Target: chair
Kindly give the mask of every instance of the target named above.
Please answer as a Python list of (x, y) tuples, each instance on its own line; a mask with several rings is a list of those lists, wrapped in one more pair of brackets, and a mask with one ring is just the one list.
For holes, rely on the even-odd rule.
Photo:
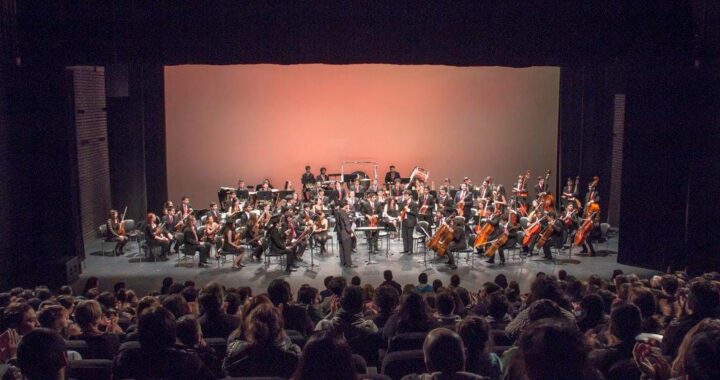
[(140, 342), (138, 341), (126, 341), (121, 344), (119, 350), (120, 351), (132, 349), (137, 349), (141, 348)]
[(404, 333), (398, 334), (389, 339), (387, 353), (401, 351), (417, 350), (422, 349), (424, 341), (428, 333), (412, 332), (414, 333)]
[(360, 335), (348, 340), (348, 344), (351, 348), (352, 353), (361, 356), (366, 363), (366, 367), (369, 366), (377, 367), (380, 362), (379, 351), (383, 341), (380, 332), (374, 334)]
[(381, 373), (389, 377), (393, 380), (399, 380), (404, 376), (415, 373), (420, 374), (426, 372), (426, 368), (424, 360), (424, 355), (423, 350), (413, 350), (409, 351), (405, 351), (391, 352), (386, 355), (383, 360), (381, 369)]
[(417, 248), (423, 249), (423, 251), (427, 250), (426, 242), (432, 237), (430, 226), (427, 221), (418, 221), (415, 230), (416, 233), (413, 234), (414, 245), (415, 243)]
[(391, 380), (391, 378), (385, 375), (381, 374), (358, 374), (358, 379), (361, 380)]
[(285, 267), (286, 255), (284, 254), (275, 253), (271, 251), (269, 245), (268, 246), (263, 254), (264, 260), (264, 264), (266, 271), (269, 266), (270, 265), (273, 258), (277, 259), (280, 266), (284, 268)]
[(75, 351), (79, 353), (83, 357), (87, 357), (89, 349), (87, 342), (83, 340), (66, 340), (65, 342), (67, 351)]
[(107, 236), (108, 228), (106, 224), (103, 224), (98, 227), (99, 236), (101, 240), (101, 252), (100, 252), (102, 256), (105, 256), (105, 245), (107, 244), (112, 246), (113, 248), (113, 256), (116, 256), (115, 249), (117, 246), (118, 242), (110, 240), (108, 240)]
[(221, 380), (286, 380), (286, 379), (278, 377), (235, 377), (227, 376), (229, 377), (225, 377)]
[(0, 364), (0, 379), (2, 379), (5, 375), (8, 370), (9, 370), (10, 366), (9, 364)]
[(361, 374), (366, 374), (367, 372), (367, 364), (365, 360), (362, 356), (357, 354), (353, 354), (352, 357), (356, 373)]
[(632, 379), (636, 379), (641, 377), (641, 372), (636, 363), (634, 359), (625, 359), (617, 362), (612, 365), (608, 371), (606, 378), (606, 380), (617, 380)]
[(86, 360), (68, 361), (69, 373), (68, 379), (69, 378), (80, 380), (112, 380), (112, 373), (113, 361), (105, 359), (90, 359)]
[(519, 259), (523, 262), (524, 262), (525, 258), (524, 256), (520, 254), (520, 253), (522, 249), (522, 242), (524, 235), (524, 231), (521, 230), (517, 232), (517, 243), (511, 247), (507, 249), (508, 253), (508, 261), (512, 256), (514, 252), (515, 256), (515, 257)]
[(610, 227), (609, 223), (601, 223), (600, 226), (601, 233), (601, 237), (605, 242), (605, 252), (609, 251), (609, 244), (608, 235), (610, 228)]
[(136, 224), (135, 220), (131, 219), (124, 219), (125, 232), (125, 236), (127, 236), (129, 241), (136, 243), (138, 248), (138, 252), (140, 252), (140, 245), (141, 245), (140, 241), (142, 234), (138, 228), (142, 224), (140, 223)]
[(204, 339), (208, 346), (212, 347), (215, 350), (217, 357), (222, 358), (224, 357), (227, 350), (227, 339), (223, 338), (204, 338)]

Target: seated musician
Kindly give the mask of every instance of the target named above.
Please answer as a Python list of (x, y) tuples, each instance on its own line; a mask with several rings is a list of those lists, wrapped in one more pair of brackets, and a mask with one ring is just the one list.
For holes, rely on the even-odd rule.
[(283, 190), (284, 189), (286, 191), (293, 191), (294, 189), (292, 182), (293, 181), (287, 180), (286, 179)]
[(392, 184), (397, 180), (401, 179), (401, 175), (396, 171), (396, 167), (394, 165), (390, 165), (389, 170), (390, 171), (386, 173), (385, 178), (385, 184), (387, 185)]
[(244, 267), (242, 261), (244, 257), (244, 248), (240, 244), (240, 240), (237, 235), (235, 224), (232, 220), (228, 220), (228, 221), (223, 228), (222, 234), (223, 238), (223, 242), (222, 249), (230, 254), (235, 256), (232, 267), (233, 271)]
[(600, 217), (597, 213), (593, 217), (593, 225), (588, 235), (585, 239), (583, 243), (583, 247), (580, 253), (585, 253), (590, 252), (590, 256), (596, 256), (596, 252), (593, 246), (592, 241), (600, 241), (602, 234), (600, 224)]
[(172, 249), (176, 254), (179, 250), (179, 247), (181, 243), (175, 239), (175, 234), (176, 228), (180, 222), (179, 216), (178, 218), (179, 213), (176, 213), (175, 209), (171, 202), (168, 202), (169, 208), (163, 209), (162, 223), (163, 223), (161, 230), (163, 234), (168, 240)]
[(363, 192), (363, 188), (360, 183), (359, 177), (356, 177), (353, 181), (350, 187), (350, 190), (354, 191), (357, 194)]
[(451, 183), (451, 180), (448, 178), (444, 178), (442, 187), (443, 187), (448, 191), (449, 191), (455, 188), (454, 187)]
[[(507, 242), (498, 249), (498, 253), (500, 257), (501, 264), (505, 264), (505, 255), (504, 251), (507, 249), (510, 249), (515, 246), (518, 241), (518, 232), (521, 227), (517, 222), (514, 224), (509, 221), (510, 213), (514, 213), (516, 212), (510, 209), (509, 213), (504, 213), (501, 218), (500, 223), (500, 228), (502, 229), (502, 233), (506, 234), (508, 238)], [(519, 220), (516, 217), (515, 220)]]
[(257, 191), (271, 191), (273, 188), (268, 179), (264, 179), (257, 189)]
[(567, 203), (565, 210), (562, 215), (563, 222), (567, 231), (568, 231), (568, 235), (571, 235), (578, 229), (579, 225), (577, 210), (574, 202), (569, 202), (571, 203)]
[(239, 179), (236, 187), (238, 191), (247, 190), (248, 190), (246, 185), (244, 179)]
[(124, 233), (122, 226), (123, 221), (120, 218), (119, 214), (117, 210), (111, 209), (109, 214), (109, 218), (106, 225), (106, 235), (105, 237), (106, 241), (112, 241), (117, 242), (116, 246), (114, 250), (114, 254), (118, 255), (122, 255), (124, 254), (123, 250), (124, 246), (128, 243), (129, 239)]
[(327, 170), (325, 167), (321, 167), (320, 170), (320, 172), (315, 179), (316, 182), (320, 182), (320, 183), (324, 182), (329, 181), (329, 177), (327, 174)]
[(181, 203), (178, 212), (178, 217), (182, 220), (186, 218), (193, 212), (193, 208), (190, 204), (190, 198), (186, 196), (182, 196)]
[(391, 240), (397, 237), (399, 218), (399, 208), (396, 198), (390, 197), (387, 202), (384, 206), (383, 211), (383, 219), (390, 229)]
[(390, 196), (391, 196), (397, 199), (396, 200), (400, 201), (403, 197), (404, 189), (399, 178), (398, 178), (394, 180), (393, 185)]
[[(377, 196), (375, 193), (371, 193), (368, 200), (362, 206), (362, 212), (366, 219), (365, 225), (369, 226), (372, 224), (377, 227), (378, 223), (379, 205), (377, 201)], [(370, 251), (376, 253), (378, 250), (378, 241), (379, 231), (367, 231), (367, 239), (370, 246)], [(371, 219), (375, 221), (371, 224)]]
[(320, 248), (320, 255), (324, 254), (326, 251), (326, 243), (329, 238), (328, 233), (328, 221), (325, 215), (322, 211), (317, 214), (317, 219), (313, 225), (313, 238), (315, 242)]
[(348, 196), (346, 200), (350, 209), (350, 212), (353, 213), (358, 209), (360, 209), (358, 205), (360, 201), (357, 199), (356, 194), (354, 191), (348, 191)]
[[(299, 224), (295, 218), (295, 213), (291, 210), (287, 210), (284, 215), (285, 215), (285, 231), (288, 237), (289, 244), (295, 242), (295, 239), (297, 239), (301, 233), (300, 231), (301, 229)], [(298, 241), (292, 249), (296, 260), (302, 262), (302, 257), (307, 246), (307, 241)]]
[(199, 258), (198, 267), (208, 267), (207, 259), (209, 255), (210, 243), (206, 242), (200, 240), (197, 234), (197, 221), (194, 215), (188, 216), (186, 225), (183, 232), (184, 238), (184, 245), (186, 254), (193, 255), (197, 251), (199, 254)]
[(506, 195), (506, 191), (503, 185), (499, 184), (493, 192), (493, 206), (501, 208), (501, 213), (504, 213), (506, 211), (508, 204), (507, 196)]
[(244, 209), (240, 214), (236, 216), (236, 220), (238, 220), (241, 225), (245, 225), (250, 219), (251, 213), (254, 207), (250, 204), (249, 203), (245, 204)]
[(381, 189), (381, 190), (377, 192), (378, 196), (378, 202), (383, 205), (383, 208), (388, 201), (388, 198), (387, 193), (385, 190)]
[(562, 222), (556, 216), (555, 211), (551, 211), (547, 213), (548, 227), (552, 227), (553, 231), (552, 234), (546, 243), (542, 247), (545, 259), (552, 259), (551, 251), (551, 247), (562, 248), (564, 241), (563, 236), (564, 227)]
[(286, 241), (285, 236), (281, 231), (283, 227), (281, 223), (281, 217), (278, 215), (274, 215), (270, 220), (270, 228), (268, 232), (269, 239), (270, 251), (275, 254), (286, 255), (286, 266), (285, 271), (288, 272), (296, 271), (298, 267), (294, 262), (294, 255), (293, 251), (287, 248), (285, 241)]
[(453, 238), (448, 247), (446, 255), (448, 256), (447, 264), (452, 270), (457, 269), (454, 258), (452, 252), (459, 251), (467, 248), (467, 241), (465, 232), (464, 219), (463, 217), (455, 217), (451, 222), (453, 229)]
[(158, 225), (158, 217), (153, 213), (148, 213), (146, 219), (145, 234), (147, 247), (151, 250), (154, 247), (161, 246), (161, 253), (158, 258), (162, 260), (166, 260), (170, 245), (170, 240), (163, 230), (161, 226)]
[(245, 239), (247, 244), (249, 244), (252, 251), (251, 259), (255, 261), (260, 261), (264, 249), (262, 239), (265, 232), (264, 226), (262, 226), (257, 214), (251, 213), (249, 218), (245, 225), (246, 225)]
[(368, 189), (368, 191), (375, 193), (377, 193), (383, 189), (384, 188), (380, 186), (377, 179), (373, 179), (372, 183), (371, 184)]
[(318, 214), (319, 212), (323, 212), (326, 208), (325, 201), (324, 203), (324, 198), (325, 198), (322, 192), (321, 192), (316, 199), (314, 204), (312, 210), (314, 214)]
[(209, 243), (210, 250), (209, 251), (209, 255), (211, 258), (215, 258), (217, 254), (216, 238), (220, 230), (220, 226), (216, 218), (211, 214), (206, 215), (206, 221), (204, 225), (204, 230), (202, 238), (201, 236), (201, 241)]
[[(502, 209), (499, 205), (498, 207), (492, 206), (492, 213), (487, 219), (486, 223), (488, 223), (494, 227), (493, 232), (488, 236), (487, 241), (492, 242), (498, 238), (505, 232), (504, 228), (500, 224), (504, 215), (502, 213)], [(487, 263), (494, 264), (495, 262), (495, 257), (493, 254), (487, 261)], [(500, 257), (501, 264), (505, 264), (505, 259), (504, 254)]]
[(333, 186), (334, 186), (334, 190), (337, 191), (338, 197), (338, 201), (335, 203), (339, 204), (346, 198), (347, 194), (346, 190), (344, 189), (343, 182), (337, 181), (336, 181)]
[(237, 195), (235, 191), (229, 191), (226, 199), (223, 203), (223, 209), (229, 212), (233, 204), (239, 201), (237, 197)]

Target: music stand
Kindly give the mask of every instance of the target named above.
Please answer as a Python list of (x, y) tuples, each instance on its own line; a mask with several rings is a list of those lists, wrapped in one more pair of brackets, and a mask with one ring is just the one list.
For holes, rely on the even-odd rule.
[(273, 199), (273, 195), (272, 191), (257, 191), (257, 200), (260, 201), (272, 201)]
[(296, 192), (293, 190), (282, 190), (278, 192), (278, 195), (279, 199), (286, 199), (287, 196), (291, 196)]
[(249, 199), (250, 195), (249, 194), (249, 190), (245, 189), (243, 190), (236, 190), (236, 192), (237, 198), (242, 199)]
[[(428, 239), (432, 239), (432, 235), (429, 234), (431, 233), (424, 228), (419, 226), (418, 225), (418, 229), (426, 238), (426, 245), (428, 240)], [(427, 248), (426, 246), (423, 250), (423, 258), (422, 262), (426, 268), (422, 271), (424, 272), (428, 270), (427, 255)], [(420, 262), (422, 261), (418, 261), (416, 262)]]

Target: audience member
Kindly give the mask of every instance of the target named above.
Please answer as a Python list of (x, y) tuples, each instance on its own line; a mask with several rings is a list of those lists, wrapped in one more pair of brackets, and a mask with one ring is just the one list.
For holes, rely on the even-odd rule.
[(465, 371), (484, 376), (492, 380), (500, 380), (502, 377), (502, 365), (499, 357), (493, 352), (488, 351), (492, 345), (489, 326), (487, 322), (481, 318), (477, 317), (466, 317), (459, 325), (457, 330), (463, 342), (467, 356), (465, 366)]
[(120, 334), (124, 333), (118, 325), (118, 318), (116, 313), (109, 316), (104, 315), (100, 303), (94, 300), (86, 300), (78, 303), (75, 313), (75, 320), (81, 330), (81, 334), (71, 337), (71, 339), (84, 340), (88, 346), (88, 354), (83, 357), (86, 359), (107, 359), (112, 360), (118, 353), (120, 346)]
[(340, 335), (335, 334), (329, 331), (321, 331), (311, 336), (305, 345), (298, 366), (290, 380), (335, 380), (339, 379), (354, 380), (358, 378), (356, 373), (351, 350), (344, 338)]
[(423, 345), (424, 357), (427, 373), (419, 375), (410, 375), (403, 377), (403, 380), (432, 380), (449, 379), (458, 380), (483, 379), (485, 378), (471, 373), (464, 372), (466, 354), (463, 346), (463, 342), (458, 334), (445, 328), (438, 328), (431, 331), (427, 336)]
[(432, 286), (428, 284), (428, 278), (427, 274), (423, 272), (418, 277), (418, 285), (416, 285), (416, 291), (421, 294), (425, 293), (429, 293), (433, 292), (433, 290)]
[(211, 338), (227, 338), (231, 332), (237, 328), (240, 323), (240, 319), (234, 316), (229, 315), (225, 313), (222, 307), (223, 303), (222, 299), (222, 295), (216, 284), (210, 284), (200, 297), (199, 302), (202, 310), (202, 314), (198, 320), (201, 326), (204, 337)]
[(402, 289), (401, 285), (393, 280), (393, 274), (391, 270), (386, 270), (383, 272), (384, 282), (379, 286), (391, 286), (397, 290), (398, 294), (402, 294)]
[(23, 336), (17, 347), (17, 365), (25, 379), (30, 380), (62, 380), (66, 378), (66, 369), (68, 362), (65, 344), (65, 340), (55, 331), (44, 328), (37, 328)]
[(292, 294), (290, 286), (288, 282), (282, 279), (274, 279), (267, 288), (267, 294), (270, 300), (282, 313), (284, 329), (294, 330), (304, 335), (309, 335), (313, 333), (314, 326), (306, 308), (290, 303)]

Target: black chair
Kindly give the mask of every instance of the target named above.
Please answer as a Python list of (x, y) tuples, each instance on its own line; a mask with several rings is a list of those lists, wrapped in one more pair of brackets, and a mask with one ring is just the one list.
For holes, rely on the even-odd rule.
[(119, 350), (121, 351), (131, 349), (137, 349), (141, 348), (140, 342), (138, 341), (126, 341), (121, 344)]
[(206, 338), (204, 339), (208, 346), (212, 347), (216, 353), (219, 358), (223, 358), (227, 350), (227, 340), (224, 338)]
[(625, 359), (617, 362), (611, 366), (607, 373), (606, 380), (616, 380), (633, 379), (637, 379), (641, 377), (641, 372), (633, 359)]
[(404, 333), (393, 336), (389, 341), (387, 352), (407, 351), (412, 350), (422, 350), (424, 341), (428, 333), (412, 332), (414, 333)]
[(362, 335), (348, 340), (348, 344), (351, 348), (352, 353), (362, 356), (368, 365), (376, 367), (380, 364), (379, 350), (383, 342), (380, 332), (374, 334)]
[(71, 361), (68, 363), (69, 371), (69, 378), (80, 380), (112, 380), (112, 373), (113, 361), (105, 359), (90, 359), (88, 360), (83, 360)]
[(79, 353), (83, 357), (87, 357), (89, 349), (87, 342), (83, 340), (66, 340), (65, 342), (67, 351), (75, 351)]
[(389, 377), (393, 380), (401, 380), (403, 376), (415, 373), (419, 374), (427, 372), (424, 360), (424, 354), (422, 350), (412, 350), (410, 351), (402, 351), (389, 353), (384, 357), (381, 369), (381, 373)]
[(361, 380), (391, 380), (391, 378), (385, 375), (381, 374), (372, 374), (374, 375), (366, 374), (358, 374), (358, 379)]

